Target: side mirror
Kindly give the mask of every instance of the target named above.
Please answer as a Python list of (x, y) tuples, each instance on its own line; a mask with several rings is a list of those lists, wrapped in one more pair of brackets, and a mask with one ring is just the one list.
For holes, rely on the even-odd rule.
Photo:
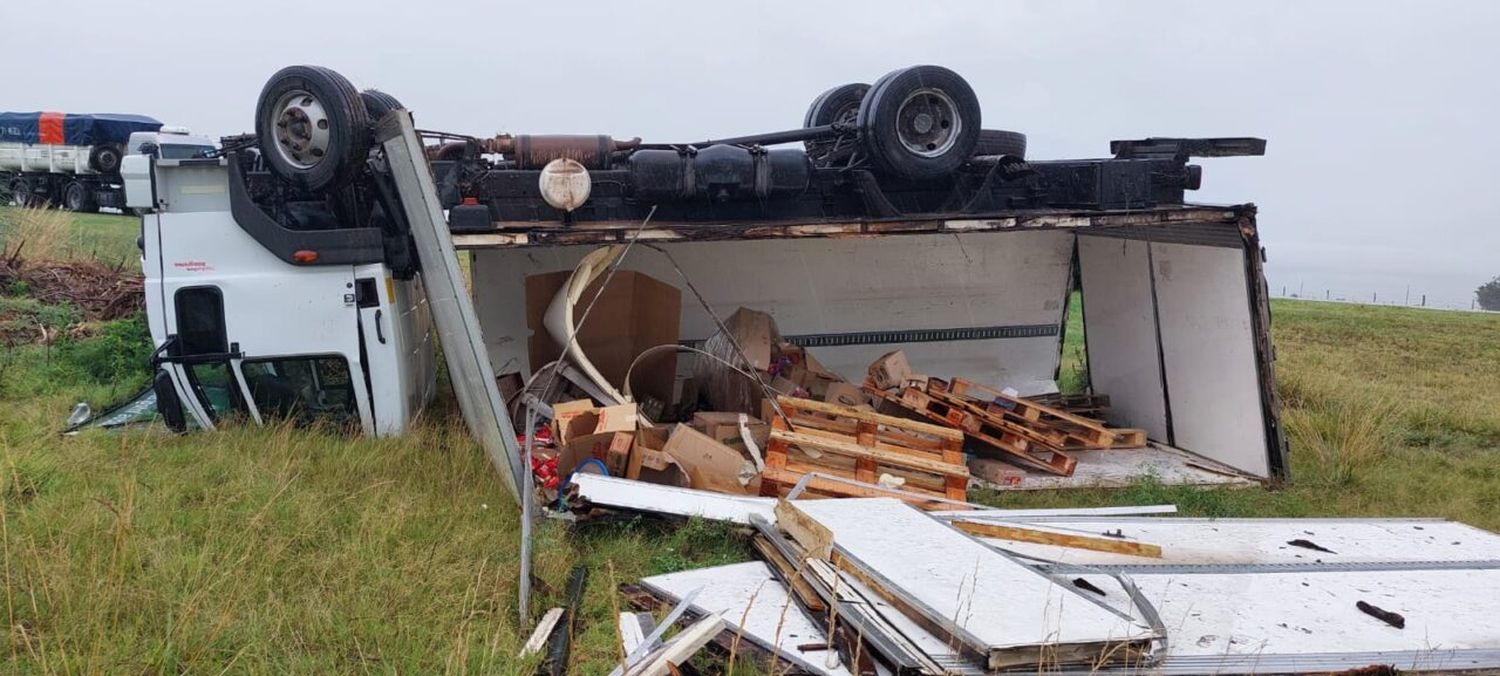
[(157, 409), (166, 425), (173, 433), (184, 433), (187, 428), (181, 402), (170, 374), (165, 369), (157, 369), (152, 385), (156, 398)]
[(140, 145), (139, 149), (141, 154), (153, 157), (159, 157), (159, 144), (148, 142)]

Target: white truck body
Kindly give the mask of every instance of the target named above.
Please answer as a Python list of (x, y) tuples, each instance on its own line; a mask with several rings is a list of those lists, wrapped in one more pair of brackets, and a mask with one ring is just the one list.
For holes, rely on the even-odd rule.
[[(1151, 443), (1144, 449), (1077, 452), (1079, 472), (1070, 478), (1030, 472), (1010, 489), (1125, 485), (1146, 476), (1177, 484), (1251, 483), (1283, 475), (1285, 462), (1267, 426), (1264, 317), (1258, 316), (1259, 250), (1241, 233), (1248, 215), (1240, 208), (1175, 206), (1152, 213), (1044, 214), (1033, 219), (956, 220), (924, 225), (929, 232), (833, 238), (810, 226), (767, 237), (706, 242), (682, 241), (666, 223), (640, 235), (671, 254), (721, 317), (741, 306), (772, 312), (783, 334), (808, 346), (827, 367), (858, 383), (873, 357), (901, 347), (919, 370), (1013, 387), (1027, 394), (1055, 391), (1069, 296), (1082, 291), (1092, 384), (1117, 402), (1111, 423), (1147, 429)], [(399, 434), (409, 430), (434, 392), (433, 313), (454, 311), (427, 303), (420, 276), (403, 282), (383, 264), (301, 266), (271, 254), (231, 214), (226, 161), (149, 159), (157, 212), (143, 217), (146, 286), (152, 338), (168, 353), (191, 342), (182, 359), (162, 364), (188, 414), (205, 429), (237, 415), (260, 422), (295, 411), (349, 421), (369, 435)], [(595, 245), (543, 246), (520, 235), (454, 235), (451, 242), (472, 252), (472, 298), (480, 329), (469, 339), (460, 328), (444, 332), (448, 351), (476, 349), (488, 358), (486, 372), (531, 374), (524, 292), (527, 275), (568, 270)], [(430, 185), (411, 180), (397, 184), (416, 230), (420, 218), (446, 241), (447, 223), (421, 213), (437, 201)], [(686, 289), (667, 258), (643, 246), (633, 250), (622, 265)], [(453, 378), (468, 417), (495, 387), (466, 370)], [(684, 342), (708, 337), (712, 321), (696, 302), (684, 302), (681, 323)], [(424, 275), (458, 275), (457, 259), (429, 254), (423, 256)], [(509, 422), (501, 406), (490, 419)]]

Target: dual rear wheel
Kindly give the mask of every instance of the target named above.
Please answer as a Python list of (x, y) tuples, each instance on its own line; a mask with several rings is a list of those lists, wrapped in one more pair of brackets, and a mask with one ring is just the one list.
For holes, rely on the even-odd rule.
[(871, 85), (856, 83), (834, 87), (815, 99), (804, 118), (804, 127), (835, 125), (841, 128), (839, 134), (805, 143), (810, 157), (819, 166), (835, 166), (859, 152), (881, 173), (913, 180), (928, 180), (946, 176), (975, 155), (1008, 155), (1025, 158), (1025, 135), (1014, 132), (982, 129), (978, 98), (963, 78), (945, 67), (924, 65), (892, 71)]

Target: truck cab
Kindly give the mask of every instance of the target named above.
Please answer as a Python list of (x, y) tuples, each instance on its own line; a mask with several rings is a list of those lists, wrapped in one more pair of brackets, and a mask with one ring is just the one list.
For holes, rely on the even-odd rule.
[(151, 191), (152, 158), (173, 160), (205, 157), (212, 154), (218, 149), (213, 140), (205, 136), (194, 135), (185, 127), (162, 126), (158, 131), (133, 132), (128, 138), (120, 171), (125, 193), (125, 204), (127, 208), (143, 211), (154, 208), (154, 198)]
[(154, 386), (160, 410), (170, 426), (209, 429), (235, 418), (261, 424), (282, 420), (353, 427), (371, 436), (404, 432), (434, 391), (435, 373), (430, 323), (419, 274), (398, 272), (379, 260), (309, 265), (282, 260), (237, 221), (231, 188), (231, 169), (228, 158), (180, 157), (192, 143), (163, 135), (156, 140), (161, 153), (132, 156), (147, 169), (131, 190), (132, 205), (153, 209), (142, 216), (142, 244), (147, 314), (156, 349)]

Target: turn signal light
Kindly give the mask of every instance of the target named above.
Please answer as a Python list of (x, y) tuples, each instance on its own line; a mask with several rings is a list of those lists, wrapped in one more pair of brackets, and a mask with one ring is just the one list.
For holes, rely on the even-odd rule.
[(310, 264), (316, 262), (318, 258), (318, 252), (310, 250), (297, 250), (292, 255), (293, 261), (300, 264)]

